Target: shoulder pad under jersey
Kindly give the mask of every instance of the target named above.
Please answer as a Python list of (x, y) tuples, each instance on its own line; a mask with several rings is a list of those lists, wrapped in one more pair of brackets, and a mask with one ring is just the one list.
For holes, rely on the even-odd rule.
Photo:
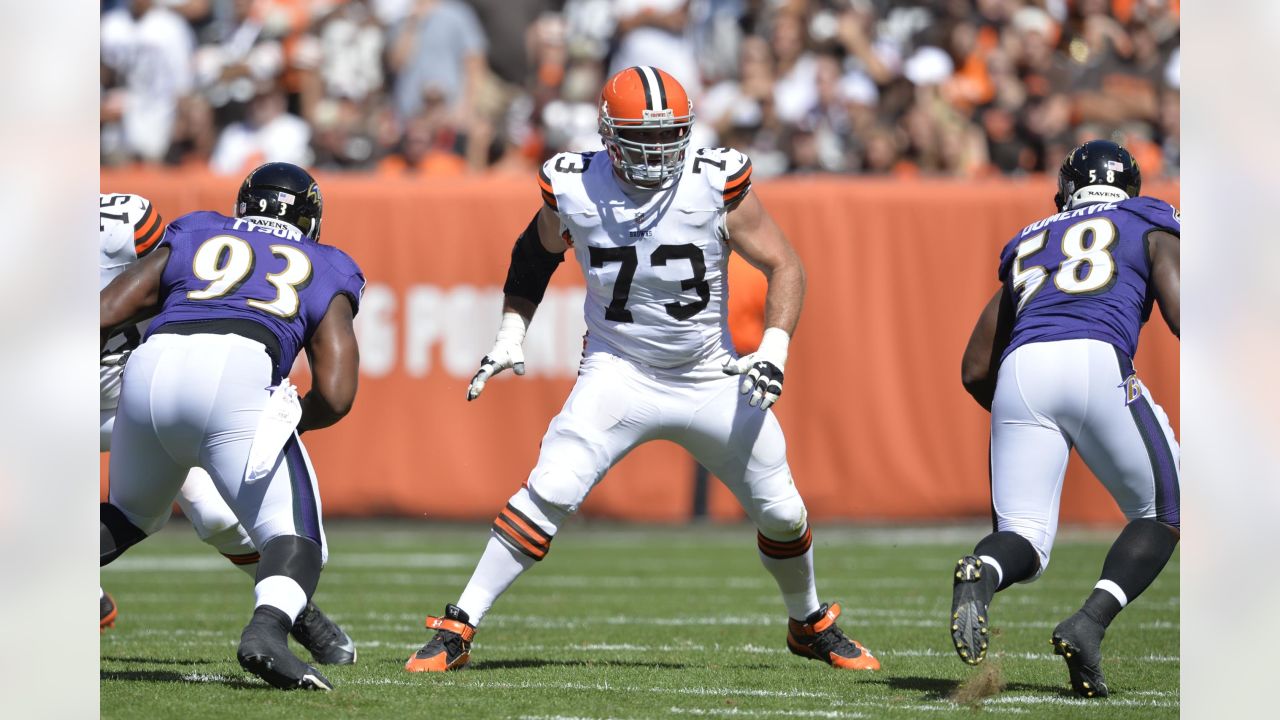
[(1180, 235), (1180, 212), (1170, 204), (1162, 200), (1147, 196), (1139, 196), (1121, 202), (1118, 209), (1137, 216), (1155, 228), (1167, 231), (1175, 235)]

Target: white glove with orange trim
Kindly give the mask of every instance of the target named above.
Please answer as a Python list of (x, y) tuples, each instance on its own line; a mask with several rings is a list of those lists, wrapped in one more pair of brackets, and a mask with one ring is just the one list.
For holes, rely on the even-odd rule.
[(779, 399), (782, 392), (783, 372), (788, 353), (789, 335), (783, 329), (771, 327), (765, 330), (760, 345), (756, 351), (736, 359), (726, 360), (722, 369), (724, 373), (731, 375), (745, 375), (741, 385), (741, 394), (750, 394), (749, 403), (752, 407), (759, 405), (761, 410), (766, 410)]
[(482, 358), (479, 369), (469, 384), (467, 395), (468, 402), (476, 399), (482, 392), (487, 381), (493, 376), (511, 367), (516, 375), (525, 375), (525, 367), (522, 346), (528, 327), (528, 320), (518, 313), (509, 311), (504, 312), (499, 330), (493, 348)]

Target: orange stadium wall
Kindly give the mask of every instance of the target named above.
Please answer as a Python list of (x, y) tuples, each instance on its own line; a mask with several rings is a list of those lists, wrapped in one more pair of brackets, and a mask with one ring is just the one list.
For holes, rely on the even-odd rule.
[[(789, 361), (785, 396), (775, 410), (785, 430), (792, 472), (815, 521), (896, 521), (988, 517), (988, 415), (967, 396), (959, 381), (959, 359), (977, 313), (995, 288), (998, 250), (1016, 230), (1051, 211), (1052, 186), (1048, 180), (951, 181), (806, 178), (759, 182), (755, 189), (806, 263), (809, 293)], [(337, 175), (320, 177), (326, 203), (322, 239), (346, 249), (362, 266), (369, 283), (357, 321), (362, 360), (360, 390), (354, 410), (340, 425), (304, 436), (319, 474), (325, 511), (330, 516), (402, 515), (439, 519), (490, 519), (525, 478), (536, 460), (541, 435), (571, 389), (581, 348), (583, 281), (571, 263), (561, 267), (531, 329), (526, 348), (527, 376), (500, 375), (478, 402), (465, 402), (465, 388), (496, 330), (510, 246), (541, 202), (532, 178), (495, 177), (406, 180)], [(673, 443), (656, 443), (634, 450), (595, 490), (581, 512), (590, 517), (650, 521), (680, 521), (691, 517), (694, 461)], [(196, 209), (231, 210), (236, 179), (149, 171), (108, 171), (101, 176), (102, 191), (142, 193), (169, 219)], [(1179, 345), (1157, 317), (1146, 327), (1137, 360), (1140, 375), (1179, 427)], [(1121, 518), (1099, 483), (1074, 459), (1061, 507), (1064, 522), (1115, 522)], [(732, 496), (713, 480), (708, 515), (722, 521), (743, 517)], [(1146, 192), (1177, 204), (1178, 185), (1150, 183)]]

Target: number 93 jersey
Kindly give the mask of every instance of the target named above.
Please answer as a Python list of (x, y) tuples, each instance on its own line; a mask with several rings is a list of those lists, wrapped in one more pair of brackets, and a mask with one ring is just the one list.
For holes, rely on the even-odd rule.
[(338, 248), (313, 241), (290, 223), (263, 217), (231, 218), (212, 211), (190, 213), (171, 222), (161, 246), (170, 248), (171, 253), (162, 276), (161, 311), (151, 322), (151, 333), (165, 324), (225, 320), (248, 320), (263, 325), (278, 339), (281, 355), (275, 371), (280, 378), (287, 375), (296, 356), (309, 339), (336, 295), (346, 294), (357, 311), (365, 280), (356, 263)]
[(1094, 203), (1056, 214), (1027, 226), (1003, 248), (998, 275), (1017, 310), (1011, 340), (1001, 360), (1021, 345), (1036, 342), (1083, 338), (1105, 340), (1134, 358), (1141, 326), (1150, 317), (1154, 296), (1149, 283), (1151, 268), (1146, 245), (1146, 234), (1159, 229), (1180, 236), (1180, 216), (1169, 203), (1143, 196), (1115, 202)]
[(677, 182), (652, 190), (633, 187), (618, 178), (606, 153), (561, 153), (546, 162), (538, 176), (544, 202), (558, 213), (562, 230), (586, 278), (585, 320), (588, 329), (586, 352), (602, 351), (654, 368), (706, 371), (731, 355), (726, 319), (728, 246), (725, 219), (727, 209), (750, 189), (750, 159), (735, 150), (718, 148), (691, 153)]

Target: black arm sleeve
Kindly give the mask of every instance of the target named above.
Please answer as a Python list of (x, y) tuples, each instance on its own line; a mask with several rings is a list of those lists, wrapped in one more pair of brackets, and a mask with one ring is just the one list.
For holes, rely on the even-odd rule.
[(505, 294), (524, 298), (535, 304), (540, 304), (553, 273), (564, 258), (564, 253), (550, 253), (543, 247), (539, 238), (538, 225), (538, 217), (536, 213), (531, 222), (517, 239), (512, 249), (511, 260), (504, 288)]

